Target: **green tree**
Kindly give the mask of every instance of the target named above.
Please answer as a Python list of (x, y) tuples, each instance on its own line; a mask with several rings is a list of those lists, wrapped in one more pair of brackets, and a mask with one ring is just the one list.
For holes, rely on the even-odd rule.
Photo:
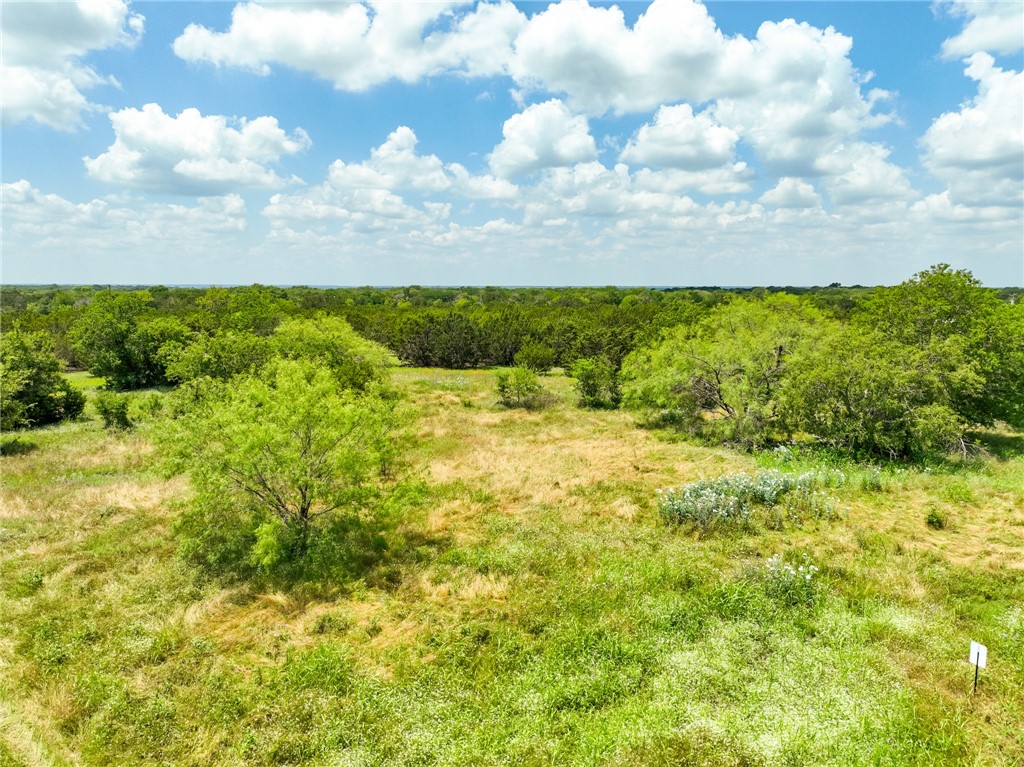
[(525, 342), (514, 357), (514, 361), (517, 366), (526, 368), (536, 373), (546, 373), (554, 366), (556, 359), (556, 351), (548, 345), (534, 341)]
[(1016, 427), (1024, 426), (1024, 307), (1001, 302), (996, 291), (984, 288), (968, 271), (952, 269), (949, 265), (939, 264), (894, 287), (880, 289), (867, 301), (857, 319), (862, 326), (873, 328), (891, 340), (922, 351), (928, 356), (930, 367), (942, 378), (949, 404), (966, 422), (987, 425), (1003, 419)]
[(282, 322), (276, 329), (271, 338), (271, 345), (278, 355), (287, 359), (302, 359), (315, 361), (331, 371), (343, 387), (364, 391), (373, 384), (383, 383), (389, 369), (397, 365), (399, 360), (387, 349), (358, 335), (344, 319), (337, 317), (319, 316), (312, 319), (293, 319)]
[(68, 333), (77, 355), (95, 375), (106, 377), (108, 387), (121, 390), (142, 388), (166, 384), (167, 380), (159, 351), (167, 343), (184, 343), (190, 334), (186, 326), (175, 317), (154, 317), (149, 292), (98, 292)]
[(532, 408), (538, 406), (543, 389), (535, 373), (524, 367), (516, 367), (509, 370), (499, 371), (496, 376), (496, 388), (501, 404), (507, 407), (515, 407)]
[(578, 395), (578, 402), (581, 407), (598, 408), (617, 407), (621, 399), (618, 374), (613, 365), (604, 357), (576, 359), (570, 370), (570, 374), (575, 380), (575, 388)]
[(878, 333), (831, 323), (819, 344), (800, 355), (793, 361), (779, 393), (780, 408), (788, 427), (810, 434), (831, 445), (856, 452), (891, 457), (915, 456), (946, 451), (963, 437), (963, 422), (948, 403), (942, 378), (926, 352), (891, 340)]
[(264, 569), (305, 557), (321, 521), (340, 514), (357, 515), (373, 497), (383, 450), (387, 448), (391, 404), (377, 397), (339, 389), (335, 376), (325, 368), (312, 362), (283, 360), (270, 366), (263, 377), (235, 378), (230, 385), (207, 381), (207, 390), (186, 416), (174, 421), (167, 440), (178, 465), (189, 473), (196, 492), (196, 506), (183, 522), (185, 553), (210, 565), (241, 559)]
[(63, 364), (55, 355), (51, 338), (44, 332), (26, 333), (14, 329), (4, 332), (0, 340), (0, 429), (5, 430), (45, 425), (75, 418), (82, 413), (85, 403), (84, 395), (74, 389), (62, 374)]
[(258, 373), (273, 356), (273, 350), (270, 342), (267, 338), (247, 332), (230, 330), (212, 335), (202, 335), (187, 343), (173, 342), (164, 344), (158, 354), (165, 367), (166, 376), (169, 380), (181, 383), (205, 377), (221, 380), (227, 380), (237, 375)]
[(682, 325), (667, 332), (659, 344), (634, 351), (623, 364), (624, 399), (632, 407), (656, 412), (713, 441), (725, 441), (748, 445), (764, 444), (785, 427), (779, 414), (777, 394), (794, 354), (815, 343), (825, 317), (796, 297), (776, 293), (762, 300), (738, 299), (718, 307), (695, 326)]
[(264, 336), (269, 335), (284, 318), (294, 312), (296, 307), (283, 290), (259, 285), (236, 288), (209, 288), (196, 302), (196, 311), (191, 318), (191, 325), (210, 334), (219, 330), (228, 330), (253, 333)]

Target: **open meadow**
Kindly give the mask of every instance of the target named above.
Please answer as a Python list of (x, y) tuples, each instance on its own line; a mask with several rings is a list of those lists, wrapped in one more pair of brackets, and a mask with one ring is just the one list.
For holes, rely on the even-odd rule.
[[(793, 449), (753, 454), (703, 446), (639, 426), (628, 411), (576, 408), (569, 378), (556, 374), (540, 378), (553, 401), (543, 410), (506, 409), (497, 404), (494, 371), (395, 370), (394, 383), (412, 409), (403, 452), (381, 513), (351, 528), (346, 568), (320, 580), (250, 580), (208, 575), (179, 557), (174, 523), (190, 500), (190, 480), (165, 468), (155, 437), (166, 420), (140, 415), (133, 431), (104, 430), (94, 417), (6, 438), (0, 463), (0, 766), (51, 765), (1013, 765), (1024, 764), (1024, 435), (1002, 431), (974, 434), (985, 454), (945, 462), (865, 465)], [(825, 469), (838, 479), (825, 490), (828, 515), (757, 514), (745, 525), (704, 532), (664, 521), (657, 492), (703, 479), (768, 469), (790, 474)], [(967, 654), (971, 639), (989, 647), (976, 694)], [(73, 374), (75, 385), (93, 398), (99, 380)]]

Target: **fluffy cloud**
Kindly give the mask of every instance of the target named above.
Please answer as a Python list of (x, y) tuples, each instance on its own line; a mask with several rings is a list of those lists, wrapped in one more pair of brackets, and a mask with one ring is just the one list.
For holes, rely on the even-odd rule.
[(827, 171), (820, 161), (839, 145), (857, 136), (862, 130), (884, 124), (892, 118), (874, 113), (876, 105), (891, 95), (875, 88), (865, 97), (860, 90), (863, 78), (848, 59), (853, 40), (830, 29), (824, 31), (789, 20), (778, 23), (764, 22), (752, 42), (738, 38), (732, 41), (729, 56), (722, 66), (728, 70), (723, 81), (731, 83), (738, 95), (728, 95), (728, 88), (708, 111), (715, 119), (733, 129), (756, 150), (769, 172), (785, 176), (817, 175)]
[[(849, 57), (853, 40), (831, 28), (823, 30), (791, 20), (763, 23), (754, 38), (723, 36), (704, 6), (694, 0), (655, 0), (630, 29), (618, 7), (596, 8), (579, 0), (564, 0), (530, 19), (517, 39), (511, 72), (524, 91), (545, 91), (563, 94), (570, 107), (592, 113), (623, 113), (662, 108), (653, 125), (645, 126), (630, 143), (623, 158), (640, 162), (685, 163), (727, 161), (726, 151), (739, 137), (754, 147), (771, 172), (783, 175), (815, 175), (823, 172), (818, 160), (866, 128), (878, 126), (891, 118), (874, 110), (890, 94), (876, 89), (864, 94), (861, 88), (870, 77), (857, 72)], [(695, 117), (688, 106), (665, 107), (678, 101), (709, 102), (707, 110)], [(673, 147), (671, 139), (674, 130), (681, 142)]]
[(544, 103), (533, 105), (505, 121), (503, 128), (503, 140), (488, 157), (492, 171), (498, 176), (507, 178), (529, 174), (545, 168), (569, 165), (596, 158), (597, 151), (594, 139), (590, 134), (586, 117), (573, 115), (560, 100), (553, 99)]
[(943, 4), (951, 14), (965, 17), (968, 21), (960, 34), (946, 40), (941, 47), (944, 58), (962, 58), (980, 52), (1011, 54), (1024, 47), (1024, 4), (1011, 0), (952, 0)]
[(811, 184), (796, 178), (783, 177), (775, 187), (765, 193), (759, 198), (759, 202), (767, 206), (778, 209), (807, 209), (820, 207), (821, 199)]
[(129, 11), (128, 4), (122, 0), (79, 0), (74, 3), (49, 3), (13, 2), (4, 4), (0, 44), (4, 53), (0, 76), (3, 82), (2, 97), (3, 124), (8, 125), (30, 119), (58, 130), (71, 130), (80, 126), (82, 112), (99, 109), (87, 100), (82, 91), (104, 84), (117, 85), (115, 78), (103, 76), (77, 60), (86, 53), (119, 45), (134, 46), (141, 37), (144, 25), (143, 16)]
[(211, 260), (237, 249), (236, 241), (248, 227), (244, 200), (236, 194), (203, 198), (193, 205), (152, 203), (137, 199), (121, 200), (95, 199), (80, 204), (33, 187), (27, 180), (0, 185), (0, 203), (4, 211), (5, 278), (16, 282), (38, 280), (38, 274), (58, 274), (68, 282), (124, 282), (137, 262), (168, 267), (162, 279), (169, 281), (209, 281)]
[(726, 42), (703, 5), (692, 0), (655, 0), (630, 30), (619, 7), (592, 7), (584, 0), (564, 0), (532, 18), (517, 38), (511, 72), (523, 88), (566, 94), (574, 107), (597, 113), (612, 109), (623, 112), (652, 109), (665, 102), (687, 99), (703, 100), (712, 94), (709, 79), (714, 77)]
[(675, 106), (660, 107), (652, 124), (646, 124), (640, 128), (620, 155), (620, 159), (625, 162), (679, 168), (687, 170), (705, 170), (721, 166), (733, 159), (735, 146), (739, 136), (734, 130), (717, 124), (705, 114), (694, 115), (692, 108), (688, 103)]
[(743, 162), (737, 162), (726, 166), (698, 171), (692, 171), (679, 169), (651, 170), (644, 167), (635, 173), (635, 182), (638, 189), (676, 194), (684, 192), (693, 191), (712, 196), (744, 194), (750, 190), (750, 181), (755, 173)]
[(222, 115), (202, 116), (196, 108), (186, 109), (176, 117), (165, 114), (158, 104), (147, 104), (141, 110), (130, 108), (109, 114), (116, 139), (105, 153), (93, 158), (83, 158), (88, 174), (102, 181), (132, 188), (164, 192), (201, 195), (218, 195), (239, 187), (252, 186), (274, 187), (288, 182), (266, 166), (310, 147), (311, 141), (301, 127), (288, 136), (272, 116), (230, 121)]
[[(229, 30), (222, 33), (191, 24), (174, 43), (174, 52), (184, 60), (242, 67), (267, 75), (271, 62), (313, 73), (332, 82), (337, 89), (361, 91), (393, 79), (411, 83), (432, 75), (452, 72), (468, 76), (488, 76), (503, 73), (511, 53), (511, 44), (526, 18), (509, 2), (485, 3), (468, 13), (456, 14), (453, 9), (466, 3), (457, 1), (402, 3), (379, 0), (370, 3), (266, 5), (254, 3), (236, 5)], [(444, 27), (424, 35), (427, 28)]]
[(418, 140), (414, 131), (406, 126), (398, 126), (381, 145), (371, 150), (369, 159), (353, 164), (338, 159), (328, 167), (326, 180), (320, 185), (291, 194), (275, 194), (262, 212), (279, 228), (287, 227), (287, 222), (302, 222), (316, 227), (333, 222), (355, 231), (382, 231), (414, 226), (426, 226), (450, 216), (451, 204), (443, 200), (426, 200), (418, 207), (407, 202), (399, 192), (406, 192), (425, 197), (438, 194), (461, 196), (474, 200), (508, 200), (517, 196), (518, 188), (506, 180), (487, 175), (474, 176), (463, 166), (457, 163), (446, 165), (435, 155), (420, 155), (415, 151)]
[(824, 180), (832, 202), (838, 205), (854, 205), (875, 204), (896, 201), (906, 201), (916, 196), (902, 168), (888, 162), (889, 150), (879, 144), (857, 142), (850, 145), (841, 145), (822, 161), (823, 168), (828, 174)]
[(992, 57), (985, 53), (976, 53), (968, 59), (966, 75), (978, 82), (978, 94), (958, 111), (943, 114), (935, 120), (922, 139), (921, 144), (925, 151), (923, 162), (931, 172), (948, 183), (954, 202), (1019, 205), (1022, 198), (1024, 172), (1024, 73), (1003, 70), (995, 66)]

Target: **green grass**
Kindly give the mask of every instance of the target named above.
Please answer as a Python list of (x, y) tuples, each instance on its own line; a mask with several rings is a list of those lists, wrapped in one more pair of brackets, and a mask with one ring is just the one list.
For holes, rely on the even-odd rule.
[[(34, 450), (0, 457), (0, 764), (347, 765), (1020, 765), (1024, 730), (1024, 464), (1011, 434), (996, 435), (1003, 454), (935, 468), (842, 466), (850, 481), (831, 490), (849, 514), (775, 530), (758, 525), (703, 534), (663, 523), (655, 489), (765, 467), (801, 471), (821, 464), (697, 447), (636, 428), (627, 413), (575, 409), (569, 379), (554, 375), (541, 379), (560, 399), (543, 412), (508, 411), (498, 405), (492, 372), (400, 370), (395, 380), (418, 409), (404, 473), (426, 491), (411, 495), (395, 528), (381, 532), (387, 548), (342, 583), (272, 587), (220, 582), (186, 566), (176, 553), (172, 522), (188, 500), (187, 482), (164, 476), (149, 433), (161, 423), (154, 415), (128, 433), (106, 433), (95, 419), (30, 433)], [(818, 566), (810, 596), (774, 581), (766, 563), (773, 555)], [(989, 666), (974, 697), (966, 649), (972, 638), (989, 646)], [(947, 515), (943, 530), (925, 524), (929, 507)]]

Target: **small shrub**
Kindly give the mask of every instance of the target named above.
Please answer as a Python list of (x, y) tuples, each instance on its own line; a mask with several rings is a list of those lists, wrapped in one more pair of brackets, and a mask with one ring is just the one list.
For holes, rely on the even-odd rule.
[(947, 519), (945, 514), (937, 508), (933, 507), (927, 511), (925, 522), (930, 529), (940, 530), (945, 529), (947, 525)]
[(133, 425), (128, 414), (129, 399), (127, 395), (101, 391), (97, 395), (95, 401), (95, 407), (104, 424), (104, 428), (111, 429), (130, 429)]
[(861, 475), (860, 482), (861, 489), (867, 492), (880, 492), (884, 489), (880, 473), (878, 469), (872, 469)]
[(607, 358), (603, 357), (577, 359), (571, 368), (570, 375), (577, 380), (575, 386), (581, 407), (596, 408), (617, 408), (621, 401), (621, 393), (618, 373)]
[(767, 560), (764, 578), (764, 586), (766, 594), (784, 606), (793, 607), (812, 607), (818, 597), (818, 592), (816, 576), (819, 568), (812, 564), (808, 555), (804, 551), (800, 564), (795, 567), (783, 559), (782, 555), (777, 554)]
[[(846, 481), (846, 474), (838, 471), (807, 472), (799, 475), (786, 475), (776, 471), (762, 471), (753, 476), (741, 473), (697, 481), (677, 489), (660, 492), (659, 508), (666, 517), (678, 523), (693, 524), (704, 530), (725, 523), (742, 525), (749, 521), (755, 507), (773, 510), (782, 505), (790, 521), (797, 521), (806, 516), (822, 519), (831, 519), (838, 515), (838, 506), (819, 488), (842, 486)], [(782, 514), (769, 515), (768, 524), (773, 529), (781, 529), (783, 522)]]
[(536, 342), (526, 342), (514, 356), (514, 362), (516, 366), (525, 368), (539, 374), (547, 372), (554, 366), (556, 359), (556, 350), (544, 344)]
[(963, 504), (969, 504), (974, 503), (976, 499), (970, 486), (963, 482), (953, 482), (946, 487), (942, 493), (942, 497), (946, 500), (952, 503)]
[(507, 371), (502, 371), (497, 374), (496, 381), (496, 389), (502, 405), (510, 408), (514, 407), (535, 408), (541, 405), (543, 389), (539, 382), (535, 373), (524, 367), (517, 367)]
[(155, 392), (150, 392), (144, 396), (138, 397), (132, 401), (131, 414), (137, 420), (152, 420), (158, 417), (162, 413), (164, 404), (162, 396)]

